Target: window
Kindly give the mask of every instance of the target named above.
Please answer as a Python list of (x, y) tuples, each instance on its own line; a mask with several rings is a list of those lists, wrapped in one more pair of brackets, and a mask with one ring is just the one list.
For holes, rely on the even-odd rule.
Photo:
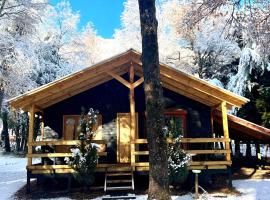
[(169, 137), (175, 138), (180, 136), (182, 137), (186, 137), (186, 111), (181, 109), (174, 109), (172, 110), (168, 110), (164, 112), (165, 121), (165, 125), (167, 128)]

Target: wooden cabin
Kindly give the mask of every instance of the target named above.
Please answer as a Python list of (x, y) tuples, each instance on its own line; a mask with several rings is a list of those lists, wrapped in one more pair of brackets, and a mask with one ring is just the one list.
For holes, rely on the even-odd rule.
[[(36, 175), (45, 174), (69, 174), (74, 171), (69, 165), (56, 163), (48, 164), (33, 164), (32, 158), (55, 158), (68, 157), (72, 155), (68, 150), (71, 145), (78, 144), (76, 129), (81, 111), (81, 107), (92, 108), (99, 111), (97, 133), (95, 137), (95, 142), (104, 145), (103, 151), (99, 152), (100, 160), (96, 170), (108, 173), (116, 168), (121, 171), (130, 170), (132, 174), (136, 172), (145, 172), (149, 170), (147, 142), (146, 136), (145, 103), (143, 84), (144, 79), (142, 71), (141, 54), (131, 49), (123, 53), (33, 90), (9, 100), (10, 106), (15, 109), (21, 109), (29, 112), (28, 165), (27, 163), (28, 181)], [(163, 85), (165, 109), (164, 115), (167, 120), (175, 122), (179, 134), (183, 136), (182, 143), (187, 153), (192, 155), (192, 159), (188, 165), (189, 169), (227, 169), (232, 165), (227, 111), (235, 107), (239, 107), (248, 102), (248, 99), (213, 85), (203, 80), (187, 74), (167, 65), (160, 63), (161, 80)], [(34, 128), (35, 114), (42, 115), (42, 127), (49, 127), (59, 134), (58, 138), (50, 141), (45, 140), (37, 141), (34, 137)], [(220, 113), (221, 128), (217, 134), (214, 129), (214, 113), (217, 109)], [(50, 153), (33, 151), (35, 146), (53, 146), (54, 152)], [(215, 149), (216, 143), (222, 143), (223, 148)], [(45, 132), (41, 130), (41, 138)]]

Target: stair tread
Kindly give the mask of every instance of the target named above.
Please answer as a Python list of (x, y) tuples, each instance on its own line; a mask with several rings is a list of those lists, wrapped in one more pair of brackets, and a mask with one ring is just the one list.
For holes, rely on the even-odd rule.
[(108, 188), (108, 185), (106, 189), (111, 191), (114, 190), (132, 190), (133, 189), (132, 186), (116, 186), (118, 187), (113, 186), (109, 186)]
[(132, 173), (130, 172), (124, 172), (114, 173), (116, 172), (112, 173), (107, 172), (107, 176), (123, 176), (132, 175)]
[(118, 200), (121, 199), (136, 199), (136, 196), (134, 195), (125, 195), (121, 196), (105, 196), (101, 199), (103, 200), (118, 199)]
[(129, 183), (133, 181), (130, 179), (120, 179), (122, 180), (118, 179), (116, 180), (107, 180), (107, 183)]

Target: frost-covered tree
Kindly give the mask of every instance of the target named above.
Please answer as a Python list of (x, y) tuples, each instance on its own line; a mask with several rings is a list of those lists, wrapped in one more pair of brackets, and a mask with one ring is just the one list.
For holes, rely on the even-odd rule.
[(200, 78), (208, 79), (217, 78), (221, 78), (225, 75), (221, 74), (228, 70), (228, 64), (230, 68), (230, 65), (239, 58), (240, 53), (240, 49), (237, 43), (234, 41), (225, 37), (222, 33), (222, 30), (214, 30), (209, 27), (207, 23), (204, 24), (204, 27), (200, 31), (196, 31), (195, 35), (195, 39), (192, 47), (194, 54), (194, 63), (197, 67), (197, 72)]
[[(157, 1), (157, 6), (156, 10), (158, 22), (159, 23), (158, 30), (158, 39), (160, 51), (160, 61), (170, 65), (177, 68), (181, 67), (182, 70), (186, 71), (191, 73), (192, 71), (190, 56), (191, 52), (187, 49), (183, 48), (182, 39), (183, 38), (175, 37), (175, 33), (172, 27), (171, 19), (167, 16), (170, 12), (170, 4), (166, 1)], [(121, 49), (126, 49), (133, 48), (141, 51), (141, 47), (140, 22), (138, 12), (139, 14), (139, 8), (137, 0), (127, 0), (124, 4), (124, 10), (121, 16), (121, 21), (122, 23), (121, 28), (116, 30), (114, 36), (115, 41), (116, 39), (116, 45), (120, 45)]]
[(13, 96), (29, 89), (33, 87), (32, 83), (29, 78), (29, 74), (32, 68), (37, 62), (37, 60), (34, 52), (35, 46), (35, 38), (32, 37), (35, 31), (35, 26), (40, 20), (39, 14), (46, 4), (46, 1), (34, 1), (28, 0), (24, 1), (18, 0), (2, 0), (0, 3), (0, 69), (1, 100), (5, 94), (8, 96)]

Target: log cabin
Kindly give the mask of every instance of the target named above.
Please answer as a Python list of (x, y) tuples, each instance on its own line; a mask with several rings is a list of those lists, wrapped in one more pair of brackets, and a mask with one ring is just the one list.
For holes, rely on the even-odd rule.
[[(116, 189), (134, 189), (133, 173), (149, 171), (147, 141), (146, 137), (145, 102), (143, 84), (144, 80), (142, 71), (141, 54), (131, 49), (125, 52), (77, 72), (64, 77), (9, 100), (9, 105), (15, 109), (21, 109), (29, 113), (29, 123), (27, 175), (27, 188), (30, 189), (30, 179), (43, 174), (60, 175), (71, 174), (75, 171), (65, 163), (56, 162), (55, 158), (71, 157), (70, 146), (78, 144), (76, 129), (81, 111), (81, 107), (92, 108), (99, 111), (97, 133), (95, 137), (95, 142), (104, 145), (103, 151), (98, 152), (100, 159), (95, 171), (105, 173), (104, 191)], [(181, 141), (186, 152), (192, 156), (192, 160), (188, 164), (188, 169), (208, 170), (217, 169), (229, 169), (232, 163), (227, 111), (234, 107), (238, 108), (247, 103), (247, 99), (188, 74), (167, 65), (160, 63), (160, 71), (163, 88), (165, 110), (164, 114), (166, 119), (173, 120), (179, 133), (183, 137)], [(114, 176), (114, 170), (131, 176), (131, 187), (117, 187), (109, 186), (109, 175)], [(41, 141), (36, 141), (34, 134), (34, 123), (36, 114), (41, 115)], [(44, 139), (44, 127), (49, 127), (58, 134), (58, 138), (50, 141)], [(53, 152), (47, 153), (34, 151), (37, 146), (48, 146), (53, 147)], [(50, 158), (54, 162), (48, 163), (33, 164), (33, 158)], [(216, 143), (223, 143), (222, 148), (214, 148)], [(218, 134), (215, 129), (214, 123), (218, 124)]]

